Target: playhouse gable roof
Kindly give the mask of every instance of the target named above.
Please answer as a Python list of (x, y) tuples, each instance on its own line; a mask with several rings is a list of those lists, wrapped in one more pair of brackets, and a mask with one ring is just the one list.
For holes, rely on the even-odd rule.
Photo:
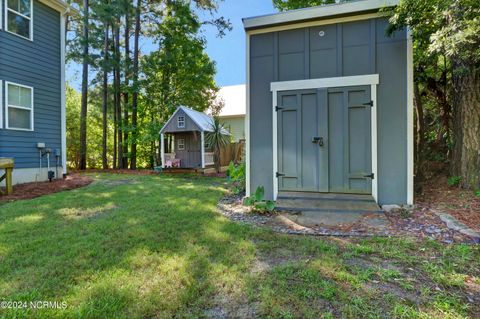
[[(212, 132), (212, 127), (214, 122), (214, 118), (202, 112), (200, 112), (184, 106), (177, 107), (177, 109), (164, 126), (160, 132), (161, 133), (167, 133), (166, 129), (169, 123), (174, 120), (178, 112), (181, 111), (194, 122), (200, 131), (207, 132)], [(229, 133), (226, 129), (222, 128), (222, 130), (225, 135), (229, 135)]]

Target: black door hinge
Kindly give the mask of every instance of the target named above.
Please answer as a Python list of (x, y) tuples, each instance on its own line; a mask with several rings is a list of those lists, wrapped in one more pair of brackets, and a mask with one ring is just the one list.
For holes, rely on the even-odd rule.
[(365, 178), (369, 178), (374, 179), (375, 176), (374, 173), (370, 173), (372, 174), (364, 175)]
[(373, 107), (373, 103), (374, 105), (373, 101), (368, 102), (362, 104), (365, 106), (369, 106)]
[(277, 112), (280, 110), (285, 109), (282, 107), (276, 106), (275, 109), (276, 113)]
[(276, 172), (276, 177), (278, 178), (286, 175), (282, 173)]

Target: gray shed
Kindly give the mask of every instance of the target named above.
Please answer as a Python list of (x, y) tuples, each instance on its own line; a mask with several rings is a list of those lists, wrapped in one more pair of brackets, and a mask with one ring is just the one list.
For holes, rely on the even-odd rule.
[(264, 186), (267, 199), (275, 199), (283, 192), (299, 192), (364, 194), (371, 195), (378, 204), (413, 204), (413, 70), (412, 45), (406, 29), (391, 36), (385, 34), (389, 19), (380, 11), (383, 7), (396, 5), (399, 0), (365, 0), (310, 8), (244, 19), (247, 41), (247, 99), (246, 128), (247, 196), (259, 186)]
[[(161, 130), (161, 155), (162, 167), (201, 168), (214, 164), (213, 159), (213, 153), (205, 142), (205, 133), (211, 132), (214, 121), (212, 117), (206, 114), (180, 105)], [(228, 131), (222, 128), (224, 134), (229, 135)]]

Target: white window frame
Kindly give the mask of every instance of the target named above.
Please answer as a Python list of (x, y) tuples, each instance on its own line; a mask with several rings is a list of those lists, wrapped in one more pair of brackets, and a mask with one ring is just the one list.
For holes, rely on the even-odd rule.
[[(4, 23), (5, 25), (4, 30), (12, 34), (27, 40), (32, 41), (33, 41), (33, 0), (30, 0), (30, 17), (28, 17), (20, 13), (15, 10), (8, 8), (8, 0), (5, 0), (4, 9)], [(22, 17), (29, 20), (29, 36), (28, 38), (24, 36), (18, 34), (12, 31), (8, 30), (8, 13), (9, 11)], [(1, 19), (1, 14), (0, 17)]]
[[(34, 88), (29, 86), (24, 85), (12, 82), (5, 81), (5, 128), (10, 130), (27, 131), (34, 131)], [(31, 93), (31, 109), (20, 106), (10, 105), (8, 99), (8, 93), (9, 85), (13, 85), (21, 87), (28, 89), (30, 89)], [(8, 112), (9, 108), (13, 108), (26, 110), (30, 111), (30, 129), (29, 129), (10, 127), (9, 124)]]
[(181, 139), (178, 139), (177, 145), (177, 149), (182, 151), (185, 150), (185, 139), (183, 138), (179, 138)]
[[(177, 127), (180, 128), (185, 128), (185, 122), (186, 124), (185, 116), (180, 115), (180, 116), (177, 117)], [(182, 123), (184, 124), (179, 124)]]

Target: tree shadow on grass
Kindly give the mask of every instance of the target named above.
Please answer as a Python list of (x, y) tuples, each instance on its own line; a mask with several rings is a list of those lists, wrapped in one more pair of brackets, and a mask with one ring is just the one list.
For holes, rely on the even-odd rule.
[[(19, 298), (30, 300), (66, 300), (70, 306), (65, 310), (44, 310), (32, 313), (34, 317), (130, 317), (167, 317), (179, 313), (195, 316), (200, 314), (215, 292), (217, 276), (227, 272), (223, 281), (236, 280), (240, 270), (245, 270), (249, 260), (249, 256), (241, 257), (244, 251), (254, 252), (245, 235), (246, 227), (238, 226), (226, 231), (221, 229), (228, 221), (215, 214), (216, 202), (223, 192), (220, 186), (214, 186), (211, 179), (195, 179), (191, 182), (185, 178), (161, 177), (129, 177), (140, 182), (115, 184), (98, 182), (86, 188), (47, 196), (30, 201), (12, 203), (2, 207), (0, 245), (5, 248), (0, 251), (0, 269), (2, 297), (8, 300)], [(11, 312), (6, 317), (18, 315), (22, 312)], [(101, 179), (111, 178), (102, 175)]]

